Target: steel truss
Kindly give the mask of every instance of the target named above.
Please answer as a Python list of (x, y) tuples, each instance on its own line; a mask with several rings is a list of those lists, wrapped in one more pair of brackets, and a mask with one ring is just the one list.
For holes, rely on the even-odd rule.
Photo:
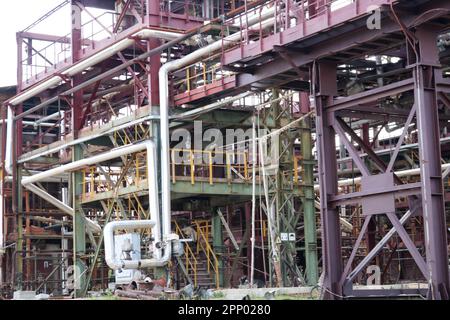
[[(443, 182), (441, 170), (440, 129), (439, 125), (437, 84), (441, 72), (437, 48), (434, 42), (438, 35), (439, 31), (427, 25), (421, 25), (412, 35), (417, 45), (409, 48), (408, 67), (411, 72), (411, 78), (399, 82), (339, 99), (336, 84), (336, 64), (326, 61), (318, 61), (317, 66), (317, 86), (314, 97), (317, 115), (316, 124), (318, 145), (321, 217), (323, 230), (323, 263), (325, 275), (324, 283), (325, 297), (331, 299), (362, 295), (396, 295), (400, 292), (375, 291), (375, 292), (353, 290), (353, 280), (376, 256), (390, 238), (397, 232), (428, 285), (426, 296), (430, 299), (449, 299), (449, 280)], [(405, 92), (414, 92), (414, 101), (407, 116), (402, 134), (388, 163), (384, 162), (373, 150), (345, 121), (346, 117), (341, 115), (341, 111), (364, 110), (361, 106), (377, 107), (384, 98)], [(420, 182), (410, 183), (404, 182), (393, 173), (393, 168), (401, 146), (410, 126), (415, 119), (419, 137)], [(350, 256), (344, 264), (341, 247), (342, 239), (339, 221), (340, 207), (348, 205), (361, 205), (364, 222)], [(337, 162), (335, 139), (336, 134), (344, 145), (352, 160), (362, 175), (361, 190), (344, 194), (338, 191)], [(370, 221), (385, 215), (392, 227), (361, 261), (355, 259), (362, 241), (366, 237)], [(412, 216), (422, 216), (425, 232), (425, 258), (404, 227)], [(400, 197), (408, 197), (409, 210), (403, 214), (396, 209), (396, 200)], [(363, 159), (358, 149), (365, 151), (372, 163), (371, 169)], [(403, 293), (422, 293), (417, 289), (409, 290), (405, 289)], [(364, 120), (364, 114), (360, 114), (360, 118)]]

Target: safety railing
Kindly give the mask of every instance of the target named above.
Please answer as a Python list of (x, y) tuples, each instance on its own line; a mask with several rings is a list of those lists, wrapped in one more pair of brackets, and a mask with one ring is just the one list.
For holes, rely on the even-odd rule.
[[(174, 82), (174, 90), (176, 94), (187, 92), (188, 93), (193, 90), (208, 85), (220, 82), (223, 82), (225, 78), (232, 76), (234, 72), (223, 70), (221, 66), (220, 61), (214, 61), (210, 63), (203, 61), (203, 62), (190, 65), (180, 70), (179, 73), (184, 74), (185, 77)], [(220, 59), (220, 56), (215, 57)]]
[[(71, 33), (61, 36), (48, 36), (52, 40), (33, 39), (30, 31), (33, 28), (28, 28), (23, 31), (24, 34), (22, 56), (24, 57), (21, 62), (23, 79), (27, 80), (41, 73), (46, 73), (56, 69), (59, 63), (68, 62), (72, 54)], [(85, 11), (90, 20), (82, 24), (81, 29), (81, 45), (83, 49), (90, 47), (95, 49), (95, 44), (100, 41), (110, 38), (116, 33), (120, 33), (130, 28), (140, 22), (129, 11), (123, 18), (119, 12), (106, 11), (98, 15), (91, 14), (91, 8), (86, 8)], [(141, 22), (146, 12), (145, 1), (137, 0), (133, 4), (134, 8), (141, 17)], [(51, 17), (51, 13), (44, 18), (41, 22)]]
[[(87, 40), (94, 41), (98, 41), (106, 39), (112, 36), (119, 16), (119, 14), (115, 12), (105, 12), (97, 16), (90, 15), (92, 19), (82, 25), (82, 36), (83, 40)], [(123, 31), (123, 29), (119, 31)]]
[(220, 273), (219, 266), (219, 261), (216, 255), (209, 242), (209, 227), (210, 229), (209, 221), (205, 220), (200, 221), (193, 221), (195, 224), (198, 238), (197, 241), (197, 252), (203, 251), (206, 257), (207, 271), (209, 274), (214, 276), (215, 284), (218, 289), (220, 285), (219, 274)]
[(218, 151), (199, 150), (187, 149), (171, 149), (171, 168), (172, 182), (177, 183), (177, 177), (190, 177), (191, 184), (193, 185), (199, 180), (203, 181), (206, 179), (212, 186), (216, 179), (225, 179), (229, 184), (234, 181), (247, 182), (251, 180), (251, 171), (254, 165), (249, 162), (250, 157), (248, 152)]
[[(189, 275), (189, 271), (192, 270), (194, 286), (197, 286), (197, 264), (198, 264), (196, 256), (194, 252), (188, 242), (183, 242), (184, 244), (184, 248), (185, 266), (187, 274)], [(176, 232), (181, 238), (186, 240), (186, 237), (185, 237), (183, 232), (179, 225), (176, 221), (174, 221), (176, 229)]]
[(145, 127), (141, 124), (137, 124), (128, 128), (130, 129), (127, 133), (127, 130), (119, 130), (114, 132), (113, 137), (117, 144), (120, 145), (126, 145), (147, 139), (149, 136), (150, 132), (150, 128), (146, 127)]
[[(50, 42), (45, 42), (29, 38), (24, 39), (22, 56), (26, 57), (21, 61), (22, 69), (22, 76), (25, 81), (43, 72), (48, 72), (55, 68), (58, 63), (66, 61), (71, 57), (71, 34), (66, 35), (61, 37)], [(40, 45), (41, 49), (35, 49)]]
[(147, 169), (146, 152), (133, 154), (132, 164), (126, 173), (123, 172), (123, 168), (119, 167), (103, 167), (93, 166), (87, 167), (82, 170), (83, 174), (82, 185), (82, 193), (81, 200), (86, 201), (94, 199), (97, 194), (115, 190), (115, 189), (120, 181), (121, 187), (128, 188), (134, 186), (139, 187), (141, 181), (147, 179)]
[[(225, 53), (240, 46), (241, 48), (246, 44), (259, 40), (271, 34), (277, 33), (293, 27), (324, 14), (329, 14), (336, 9), (356, 1), (357, 0), (308, 0), (297, 1), (287, 0), (273, 0), (264, 2), (260, 5), (252, 6), (247, 10), (228, 19), (222, 24), (222, 40), (227, 42), (226, 37), (232, 29), (237, 30), (241, 33), (241, 40), (236, 42), (227, 49), (222, 50), (217, 56), (212, 56), (202, 62), (188, 66), (178, 72), (174, 81), (174, 92), (177, 94), (188, 93), (195, 89), (203, 87), (222, 81), (235, 73), (228, 69), (226, 70), (222, 68), (223, 57)], [(264, 22), (272, 18), (275, 21), (268, 28)], [(255, 17), (259, 21), (250, 28), (250, 21), (255, 20)], [(246, 4), (250, 6), (251, 0)], [(184, 79), (179, 76), (184, 74)]]
[[(360, 0), (270, 0), (255, 6), (249, 6), (249, 9), (224, 21), (223, 26), (224, 30), (234, 27), (241, 33), (241, 40), (236, 42), (234, 45), (223, 51), (222, 55), (229, 51), (240, 47), (242, 51), (244, 46), (250, 43), (253, 43), (270, 35), (275, 34), (299, 25), (305, 25), (308, 21), (321, 16), (327, 16), (326, 20), (330, 22), (330, 16), (333, 11), (337, 10), (359, 1)], [(255, 20), (255, 17), (258, 22), (252, 25), (249, 21)], [(266, 23), (271, 18), (272, 22), (269, 27)], [(224, 39), (227, 35), (224, 31), (223, 35)]]

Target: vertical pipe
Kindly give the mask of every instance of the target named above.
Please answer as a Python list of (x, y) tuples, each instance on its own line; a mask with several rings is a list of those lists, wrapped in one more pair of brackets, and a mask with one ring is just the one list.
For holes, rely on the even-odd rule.
[[(252, 194), (251, 229), (251, 239), (250, 237), (251, 245), (251, 258), (250, 263), (251, 261), (250, 274), (250, 284), (253, 288), (254, 279), (255, 257), (254, 258), (255, 244), (255, 222), (256, 200), (256, 172), (255, 167), (252, 171)], [(256, 153), (256, 118), (254, 115), (252, 118), (252, 152), (254, 156)]]

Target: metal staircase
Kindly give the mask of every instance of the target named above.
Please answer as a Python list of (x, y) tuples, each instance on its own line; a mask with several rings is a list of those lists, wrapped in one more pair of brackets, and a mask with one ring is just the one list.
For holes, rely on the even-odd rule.
[[(187, 241), (184, 242), (184, 256), (180, 258), (178, 262), (183, 265), (182, 271), (184, 276), (180, 281), (181, 286), (191, 283), (196, 287), (217, 288), (219, 287), (219, 265), (217, 257), (212, 248), (210, 235), (211, 227), (209, 221), (203, 220), (198, 221), (193, 221), (197, 235), (195, 243)], [(181, 228), (176, 221), (175, 224), (176, 233), (180, 236), (181, 239), (188, 240), (183, 233)]]

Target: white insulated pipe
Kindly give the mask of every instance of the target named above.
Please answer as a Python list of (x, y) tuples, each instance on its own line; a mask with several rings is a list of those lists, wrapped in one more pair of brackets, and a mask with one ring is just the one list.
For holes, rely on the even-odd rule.
[[(156, 156), (156, 150), (154, 142), (149, 140), (144, 142), (112, 149), (112, 150), (92, 157), (80, 160), (45, 171), (22, 179), (22, 185), (29, 190), (41, 197), (52, 203), (66, 213), (73, 215), (73, 209), (34, 185), (35, 183), (62, 173), (79, 169), (85, 167), (130, 154), (142, 151), (147, 149), (147, 166), (148, 170), (147, 175), (149, 194), (149, 208), (151, 221), (152, 233), (154, 239), (153, 246), (154, 258), (140, 261), (127, 261), (126, 266), (118, 265), (117, 261), (114, 257), (114, 251), (107, 251), (114, 248), (114, 237), (109, 234), (118, 228), (126, 229), (128, 225), (134, 228), (145, 228), (137, 226), (135, 221), (122, 221), (112, 222), (113, 225), (107, 224), (104, 231), (105, 241), (105, 250), (111, 258), (108, 264), (112, 269), (125, 268), (150, 267), (156, 267), (165, 265), (170, 259), (171, 255), (171, 245), (162, 246), (161, 241), (165, 241), (177, 238), (164, 232), (161, 237), (161, 229), (159, 203), (158, 199), (159, 195), (157, 176), (152, 170), (157, 169)], [(170, 214), (161, 216), (163, 225), (170, 224)], [(88, 226), (98, 231), (99, 226), (93, 221), (86, 219)], [(160, 253), (164, 247), (164, 256)], [(147, 220), (140, 220), (141, 222)]]
[(107, 224), (104, 229), (105, 258), (105, 261), (109, 267), (114, 270), (143, 268), (148, 267), (156, 267), (165, 265), (166, 261), (162, 259), (156, 258), (137, 260), (121, 260), (115, 253), (115, 249), (114, 232), (117, 230), (130, 230), (152, 228), (152, 230), (157, 229), (155, 220), (124, 220), (122, 221), (115, 221)]
[[(86, 166), (92, 165), (123, 156), (131, 153), (135, 153), (146, 149), (150, 145), (154, 143), (146, 142), (134, 145), (117, 148), (105, 153), (88, 158), (80, 160), (45, 171), (31, 176), (25, 177), (22, 180), (22, 185), (26, 188), (54, 205), (61, 210), (73, 216), (73, 209), (47, 193), (33, 184), (35, 183), (66, 172), (76, 170)], [(95, 232), (101, 232), (101, 228), (93, 221), (86, 218), (87, 225)]]
[[(69, 207), (69, 206), (58, 199), (49, 194), (34, 184), (30, 183), (31, 184), (23, 184), (23, 187), (27, 189), (45, 200), (52, 204), (59, 209), (69, 215), (73, 216), (73, 208)], [(85, 218), (87, 227), (94, 233), (99, 234), (103, 231), (98, 223), (98, 222)]]
[(7, 135), (6, 139), (5, 160), (5, 170), (8, 175), (12, 175), (13, 167), (13, 153), (12, 155), (14, 128), (14, 116), (12, 108), (12, 106), (8, 106), (7, 117)]
[[(212, 43), (193, 52), (187, 55), (182, 58), (165, 63), (159, 70), (160, 115), (161, 145), (161, 170), (162, 192), (162, 214), (170, 217), (171, 213), (170, 192), (170, 161), (169, 156), (170, 152), (169, 123), (169, 73), (201, 60), (209, 56), (213, 53), (222, 49), (226, 49), (233, 45), (236, 41), (241, 40), (242, 36), (241, 32), (237, 32), (225, 38)], [(167, 235), (171, 233), (171, 229), (170, 218), (163, 222), (163, 233)], [(261, 23), (258, 27), (265, 28), (274, 24), (274, 17)], [(259, 21), (255, 18), (255, 23)], [(256, 27), (251, 29), (256, 29)]]
[[(61, 72), (62, 76), (73, 76), (94, 65), (112, 56), (125, 49), (134, 43), (136, 37), (144, 39), (151, 38), (157, 38), (169, 40), (173, 40), (179, 37), (179, 33), (150, 29), (144, 29), (137, 32), (130, 37), (124, 39), (109, 47), (104, 49), (90, 57), (75, 64), (71, 67)], [(54, 76), (17, 95), (12, 99), (9, 102), (7, 118), (7, 131), (5, 157), (5, 169), (8, 175), (12, 175), (12, 164), (13, 160), (12, 149), (13, 144), (14, 114), (11, 106), (17, 105), (27, 100), (52, 87), (59, 85), (62, 80), (61, 76)]]
[(88, 166), (100, 163), (109, 160), (130, 154), (145, 150), (148, 142), (141, 143), (115, 148), (107, 152), (87, 158), (76, 161), (30, 176), (26, 177), (22, 179), (22, 185), (28, 184), (35, 183), (43, 179), (71, 171), (72, 171)]
[[(420, 168), (414, 168), (416, 169), (412, 169), (397, 171), (394, 172), (396, 176), (400, 177), (398, 178), (412, 176), (416, 175), (420, 175)], [(361, 182), (361, 177), (356, 177), (358, 178), (351, 179), (347, 179), (338, 181), (338, 185), (339, 187), (348, 186), (355, 184), (360, 184)], [(441, 165), (441, 169), (444, 170), (450, 168), (450, 163), (446, 163), (446, 164)], [(317, 183), (315, 186), (314, 184), (314, 191), (318, 191), (320, 187)]]
[[(151, 172), (152, 169), (156, 171), (157, 166), (156, 159), (157, 158), (155, 145), (151, 140), (145, 143), (147, 150), (147, 166), (148, 170), (147, 174), (149, 194), (149, 202), (150, 220), (138, 220), (132, 221), (128, 220), (111, 222), (106, 225), (104, 229), (105, 255), (106, 262), (110, 268), (114, 270), (125, 269), (133, 269), (149, 267), (161, 267), (167, 264), (171, 257), (171, 245), (170, 240), (174, 239), (178, 236), (165, 233), (168, 229), (163, 227), (163, 232), (161, 237), (161, 229), (159, 203), (159, 194), (157, 176), (155, 172)], [(125, 230), (142, 229), (151, 227), (153, 239), (153, 258), (140, 260), (121, 260), (115, 256), (114, 231), (121, 229)], [(163, 226), (171, 223), (171, 214), (162, 214), (162, 222)], [(164, 255), (160, 254), (164, 248)], [(167, 242), (163, 246), (162, 241)]]
[[(94, 65), (112, 56), (134, 44), (134, 38), (148, 39), (149, 38), (156, 38), (169, 40), (173, 40), (179, 37), (180, 33), (171, 32), (151, 29), (143, 29), (128, 37), (102, 50), (90, 57), (75, 64), (71, 67), (61, 72), (62, 76), (73, 76)], [(62, 80), (61, 76), (53, 76), (47, 80), (21, 93), (9, 101), (9, 104), (13, 105), (17, 105), (35, 96), (43, 91), (60, 84)]]
[(40, 119), (36, 120), (36, 125), (38, 125), (47, 121), (52, 120), (58, 118), (62, 118), (64, 113), (64, 111), (58, 111), (58, 112), (51, 114), (47, 116), (43, 117)]

